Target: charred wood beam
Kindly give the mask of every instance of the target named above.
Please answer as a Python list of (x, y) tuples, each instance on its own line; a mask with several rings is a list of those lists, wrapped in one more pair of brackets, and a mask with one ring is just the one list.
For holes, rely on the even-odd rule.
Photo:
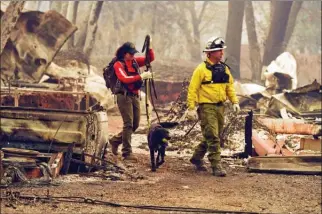
[(252, 156), (252, 125), (253, 115), (253, 111), (250, 111), (246, 117), (245, 122), (245, 145), (244, 154), (244, 158), (248, 158), (248, 156)]

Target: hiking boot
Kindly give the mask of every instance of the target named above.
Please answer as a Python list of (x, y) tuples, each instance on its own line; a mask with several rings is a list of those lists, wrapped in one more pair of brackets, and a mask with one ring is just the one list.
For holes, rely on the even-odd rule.
[(191, 157), (190, 162), (194, 165), (195, 165), (197, 171), (207, 171), (207, 169), (204, 165), (204, 164), (202, 160), (196, 160), (192, 158)]
[(114, 155), (118, 155), (118, 148), (120, 144), (118, 144), (118, 143), (114, 141), (110, 141), (111, 149), (111, 150)]
[(226, 171), (225, 171), (221, 165), (222, 164), (218, 164), (216, 167), (212, 167), (213, 171), (212, 174), (213, 176), (224, 177), (227, 175)]
[(128, 155), (123, 155), (123, 161), (130, 162), (137, 162), (138, 161), (137, 157), (133, 154), (132, 153)]

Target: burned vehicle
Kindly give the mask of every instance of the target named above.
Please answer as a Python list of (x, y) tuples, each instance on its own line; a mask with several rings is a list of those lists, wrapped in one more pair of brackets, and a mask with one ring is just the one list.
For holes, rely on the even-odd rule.
[(86, 89), (87, 82), (86, 77), (68, 77), (64, 76), (60, 78), (45, 74), (49, 71), (62, 72), (61, 68), (52, 62), (58, 52), (69, 37), (78, 29), (56, 11), (41, 12), (37, 11), (29, 11), (21, 14), (1, 55), (1, 97), (0, 116), (1, 122), (0, 145), (1, 149), (6, 147), (35, 150), (46, 153), (62, 152), (66, 151), (69, 145), (74, 144), (73, 153), (78, 154), (85, 153), (101, 157), (108, 141), (107, 126), (107, 116), (106, 111), (96, 97)]

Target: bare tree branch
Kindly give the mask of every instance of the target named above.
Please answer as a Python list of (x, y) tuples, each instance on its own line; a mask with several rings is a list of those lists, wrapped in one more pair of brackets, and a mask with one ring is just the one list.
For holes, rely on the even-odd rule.
[(204, 12), (209, 2), (207, 1), (205, 2), (204, 2), (201, 10), (199, 15), (197, 19), (200, 24), (202, 18), (204, 14)]

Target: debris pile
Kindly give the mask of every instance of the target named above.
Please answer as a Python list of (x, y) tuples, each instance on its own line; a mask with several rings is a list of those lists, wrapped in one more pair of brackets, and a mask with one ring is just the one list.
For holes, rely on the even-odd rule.
[[(285, 77), (291, 76), (280, 69), (277, 71), (272, 70), (270, 74), (266, 74), (267, 79), (265, 87), (254, 84), (241, 84), (236, 82), (235, 87), (240, 100), (240, 105), (242, 110), (237, 116), (232, 110), (231, 104), (225, 101), (225, 125), (221, 135), (222, 156), (226, 157), (239, 155), (239, 157), (260, 156), (258, 157), (270, 156), (278, 157), (297, 156), (315, 156), (321, 154), (321, 85), (315, 81), (311, 84), (299, 88), (293, 87), (297, 83), (292, 80), (292, 84), (285, 84), (285, 80), (291, 79)], [(187, 109), (186, 103), (188, 81), (182, 84), (182, 90), (177, 100), (172, 105), (170, 109), (161, 120), (175, 122), (179, 122), (179, 125), (170, 131), (172, 138), (167, 150), (190, 153), (194, 146), (196, 146), (202, 139), (201, 129), (198, 121), (188, 121), (184, 120)], [(251, 112), (250, 125), (250, 130), (247, 126), (247, 119)], [(316, 169), (311, 169), (305, 168), (306, 172), (317, 173)], [(303, 158), (296, 161), (316, 160)], [(247, 153), (247, 143), (250, 148)], [(285, 68), (285, 64), (280, 68)]]
[[(190, 154), (193, 150), (193, 149), (203, 138), (200, 130), (201, 130), (199, 121), (189, 121), (185, 120), (185, 114), (187, 110), (186, 100), (187, 96), (187, 91), (189, 83), (185, 78), (182, 84), (182, 89), (176, 101), (172, 103), (170, 109), (165, 113), (161, 119), (161, 121), (172, 122), (179, 122), (179, 125), (174, 128), (169, 130), (172, 137), (167, 148), (168, 151), (176, 151), (180, 153), (184, 152)], [(245, 117), (243, 114), (237, 115), (234, 113), (231, 104), (228, 102), (224, 103), (226, 109), (225, 114), (225, 125), (223, 131), (221, 135), (221, 141), (224, 142), (222, 146), (223, 149), (222, 154), (229, 156), (233, 154), (243, 152), (244, 150), (244, 129)], [(146, 144), (144, 142), (142, 148), (144, 148)]]
[(14, 148), (2, 148), (1, 152), (1, 159), (2, 171), (1, 184), (6, 186), (12, 183), (18, 182), (29, 183), (32, 179), (34, 183), (43, 184), (50, 183), (58, 174), (62, 166), (62, 153), (54, 154), (46, 153), (48, 154), (43, 153), (33, 150), (20, 149)]
[[(81, 181), (85, 178), (98, 178), (101, 180), (110, 180), (114, 181), (119, 180), (128, 180), (135, 181), (145, 179), (142, 175), (138, 173), (134, 167), (126, 166), (116, 163), (107, 156), (103, 159), (87, 154), (82, 157), (73, 157), (73, 151), (71, 150), (64, 153), (63, 152), (55, 153), (42, 153), (35, 150), (31, 150), (12, 148), (2, 148), (1, 152), (0, 166), (1, 164), (1, 186), (20, 185), (30, 185), (34, 186), (47, 185), (53, 185), (72, 180), (75, 182), (75, 180)], [(62, 178), (58, 175), (68, 175), (68, 176)]]

